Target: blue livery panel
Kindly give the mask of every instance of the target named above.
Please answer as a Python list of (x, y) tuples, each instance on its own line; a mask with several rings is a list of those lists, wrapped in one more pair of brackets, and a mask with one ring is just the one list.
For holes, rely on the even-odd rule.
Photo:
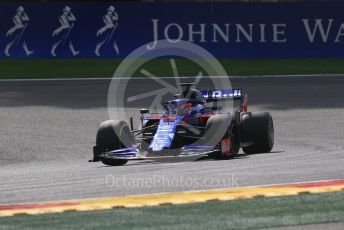
[(164, 150), (162, 149), (166, 149), (170, 148), (175, 134), (177, 126), (178, 126), (184, 117), (185, 116), (177, 116), (175, 120), (173, 121), (164, 121), (164, 117), (160, 120), (158, 128), (156, 134), (155, 134), (151, 143), (149, 146), (149, 149), (154, 152), (158, 152)]

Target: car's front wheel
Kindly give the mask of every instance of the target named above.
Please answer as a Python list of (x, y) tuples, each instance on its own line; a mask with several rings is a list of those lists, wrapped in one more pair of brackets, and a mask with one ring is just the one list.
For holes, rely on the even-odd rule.
[[(113, 120), (109, 120), (101, 123), (98, 129), (96, 139), (96, 144), (100, 152), (110, 151), (131, 146), (133, 142), (133, 140), (129, 127), (126, 122), (122, 121)], [(118, 159), (114, 159), (102, 157), (100, 159), (103, 164), (113, 166), (119, 166), (127, 163), (127, 160)]]

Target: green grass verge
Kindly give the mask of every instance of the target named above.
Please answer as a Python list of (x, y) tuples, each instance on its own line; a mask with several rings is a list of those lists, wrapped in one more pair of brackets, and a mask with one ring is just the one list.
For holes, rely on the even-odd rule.
[(296, 225), (336, 222), (344, 222), (344, 192), (328, 193), (312, 195), (305, 195), (285, 197), (265, 198), (219, 202), (211, 202), (200, 204), (194, 204), (170, 206), (162, 206), (138, 208), (116, 209), (102, 211), (86, 212), (70, 212), (58, 214), (47, 214), (35, 216), (22, 216), (6, 217), (0, 218), (0, 229), (115, 229), (177, 229), (246, 229)]
[[(101, 77), (111, 77), (122, 60), (115, 60), (103, 59), (99, 60), (93, 59), (49, 59), (41, 60), (17, 59), (15, 60), (0, 60), (0, 79), (31, 78), (50, 78)], [(220, 61), (229, 75), (240, 75), (244, 76), (257, 75), (292, 74), (344, 74), (344, 59), (276, 59), (272, 60), (266, 59), (255, 60), (221, 59)], [(168, 59), (159, 59), (145, 63), (144, 68), (158, 76), (172, 76), (172, 71)], [(184, 76), (194, 76), (199, 72), (200, 67), (190, 61), (183, 59), (177, 59), (176, 62), (179, 73)], [(136, 72), (134, 76), (141, 76), (140, 72)]]

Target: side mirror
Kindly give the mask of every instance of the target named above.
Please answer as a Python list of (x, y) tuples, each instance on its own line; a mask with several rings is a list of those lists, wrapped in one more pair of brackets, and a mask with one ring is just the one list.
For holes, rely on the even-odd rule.
[(140, 111), (141, 115), (149, 113), (149, 109), (140, 109)]

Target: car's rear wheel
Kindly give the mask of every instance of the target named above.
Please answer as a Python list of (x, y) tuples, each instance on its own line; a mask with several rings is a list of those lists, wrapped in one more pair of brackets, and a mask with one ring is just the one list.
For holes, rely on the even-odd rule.
[[(114, 150), (131, 146), (133, 142), (133, 140), (129, 127), (126, 122), (122, 121), (113, 120), (109, 120), (101, 123), (98, 129), (96, 139), (96, 144), (100, 151), (101, 152), (111, 151)], [(113, 166), (119, 166), (127, 163), (127, 160), (118, 159), (114, 159), (101, 157), (100, 159), (103, 164)]]
[(241, 121), (241, 129), (242, 141), (248, 143), (252, 143), (244, 148), (243, 146), (243, 151), (248, 154), (265, 153), (269, 152), (272, 150), (274, 143), (274, 126), (272, 116), (267, 112), (257, 112), (253, 113), (243, 113)]

